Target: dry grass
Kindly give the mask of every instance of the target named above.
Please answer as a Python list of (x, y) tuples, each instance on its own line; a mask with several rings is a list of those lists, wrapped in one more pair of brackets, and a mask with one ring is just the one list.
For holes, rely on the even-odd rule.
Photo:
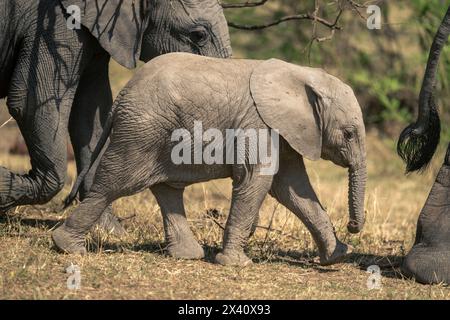
[[(223, 213), (218, 219), (221, 224), (225, 222), (231, 187), (228, 179), (195, 185), (187, 190), (185, 197), (188, 218), (196, 236), (207, 251), (206, 261), (180, 261), (164, 256), (162, 223), (158, 206), (150, 192), (117, 201), (114, 208), (120, 216), (137, 215), (127, 222), (128, 237), (119, 239), (103, 234), (93, 233), (89, 238), (90, 254), (85, 257), (63, 255), (54, 252), (48, 230), (73, 209), (58, 213), (63, 196), (67, 193), (74, 176), (74, 164), (70, 163), (68, 186), (54, 201), (44, 206), (19, 207), (0, 220), (0, 246), (1, 258), (0, 299), (19, 298), (78, 298), (82, 299), (99, 298), (172, 298), (227, 299), (233, 298), (268, 299), (450, 299), (450, 289), (440, 286), (425, 286), (403, 278), (397, 269), (401, 258), (412, 244), (417, 216), (429, 190), (441, 156), (437, 159), (429, 172), (422, 176), (403, 176), (401, 163), (394, 155), (391, 144), (369, 136), (369, 181), (366, 204), (367, 212), (367, 225), (360, 235), (347, 235), (345, 228), (347, 219), (346, 198), (346, 172), (326, 162), (308, 163), (308, 169), (314, 185), (328, 211), (341, 239), (355, 246), (355, 253), (344, 263), (329, 267), (320, 267), (317, 262), (317, 252), (310, 235), (296, 217), (268, 197), (261, 211), (260, 226), (266, 227), (272, 222), (272, 232), (259, 227), (247, 250), (256, 263), (244, 269), (214, 265), (211, 261), (220, 248), (222, 229), (204, 213), (214, 207)], [(81, 290), (71, 291), (66, 288), (67, 275), (64, 270), (70, 263), (79, 264), (82, 274)], [(366, 286), (367, 276), (366, 267), (375, 263), (382, 267), (382, 289), (369, 291)], [(0, 153), (0, 164), (18, 171), (28, 170), (28, 159)]]
[[(340, 239), (355, 246), (355, 253), (344, 263), (328, 267), (320, 267), (317, 262), (317, 251), (309, 233), (297, 218), (268, 196), (261, 211), (260, 226), (248, 247), (248, 253), (255, 263), (245, 269), (218, 266), (211, 262), (215, 254), (220, 249), (222, 230), (215, 222), (206, 216), (207, 209), (216, 208), (222, 213), (217, 219), (224, 224), (229, 206), (231, 186), (229, 179), (191, 186), (185, 194), (187, 214), (195, 234), (207, 252), (206, 261), (181, 261), (164, 256), (162, 223), (158, 206), (150, 192), (117, 201), (114, 208), (120, 216), (137, 215), (127, 222), (128, 237), (120, 239), (96, 232), (89, 237), (90, 254), (84, 257), (69, 256), (56, 253), (49, 238), (49, 230), (74, 209), (60, 213), (63, 196), (68, 192), (75, 175), (74, 164), (70, 162), (68, 183), (63, 192), (47, 205), (21, 207), (0, 218), (0, 299), (47, 299), (51, 298), (100, 299), (116, 298), (181, 299), (371, 299), (450, 299), (450, 289), (442, 286), (425, 286), (403, 278), (397, 269), (402, 257), (412, 245), (417, 217), (442, 160), (442, 149), (425, 175), (404, 176), (402, 163), (395, 155), (393, 141), (381, 140), (373, 134), (368, 137), (369, 167), (369, 180), (366, 200), (367, 222), (364, 231), (358, 235), (349, 235), (345, 228), (347, 220), (347, 172), (323, 161), (307, 164), (311, 179), (335, 226)], [(21, 173), (29, 169), (28, 158), (8, 155), (7, 150), (18, 130), (12, 124), (0, 130), (0, 164)], [(67, 290), (65, 269), (71, 262), (80, 266), (82, 279), (81, 290), (73, 291)], [(376, 263), (382, 267), (382, 289), (369, 291), (366, 286), (367, 276), (366, 267)], [(124, 84), (131, 73), (124, 74), (115, 65), (112, 69), (115, 93)], [(0, 125), (8, 115), (0, 109)], [(271, 222), (272, 232), (265, 229)]]

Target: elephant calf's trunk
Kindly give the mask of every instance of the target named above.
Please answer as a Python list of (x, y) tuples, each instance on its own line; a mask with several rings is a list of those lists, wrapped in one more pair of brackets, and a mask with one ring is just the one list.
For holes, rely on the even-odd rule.
[(353, 167), (349, 169), (349, 208), (350, 220), (348, 224), (347, 228), (350, 233), (357, 233), (361, 231), (363, 227), (365, 219), (364, 213), (365, 188), (367, 175), (365, 163), (363, 166), (356, 168)]

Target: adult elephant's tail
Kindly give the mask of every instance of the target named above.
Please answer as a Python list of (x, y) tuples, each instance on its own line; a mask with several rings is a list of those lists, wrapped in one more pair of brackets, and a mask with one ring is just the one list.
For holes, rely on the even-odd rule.
[(407, 163), (406, 171), (410, 172), (426, 168), (432, 158), (439, 143), (440, 135), (440, 121), (433, 93), (435, 88), (436, 78), (440, 55), (450, 33), (450, 6), (436, 34), (432, 44), (419, 98), (419, 112), (417, 122), (410, 125), (401, 133), (398, 144), (397, 149), (399, 156)]
[(82, 170), (82, 172), (78, 175), (77, 179), (74, 184), (70, 193), (64, 201), (64, 209), (71, 205), (71, 204), (75, 199), (79, 191), (81, 185), (88, 173), (91, 171), (94, 164), (97, 160), (99, 156), (106, 148), (109, 137), (112, 129), (114, 116), (115, 104), (113, 104), (112, 108), (106, 120), (105, 125), (103, 131), (92, 155), (91, 162), (89, 166)]

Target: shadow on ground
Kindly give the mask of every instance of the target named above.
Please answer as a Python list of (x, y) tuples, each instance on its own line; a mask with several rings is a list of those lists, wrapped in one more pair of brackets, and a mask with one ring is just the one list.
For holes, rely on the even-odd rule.
[(0, 215), (0, 224), (18, 224), (24, 226), (36, 228), (40, 228), (51, 229), (61, 221), (57, 218), (31, 218), (25, 217), (18, 215)]
[[(267, 253), (261, 254), (267, 258), (253, 257), (254, 263), (285, 263), (303, 269), (312, 269), (320, 273), (330, 273), (339, 271), (338, 265), (333, 266), (323, 267), (317, 262), (317, 252), (313, 250), (298, 251), (290, 250), (275, 249), (268, 255)], [(107, 254), (126, 252), (148, 252), (162, 255), (166, 255), (165, 247), (165, 243), (153, 241), (142, 244), (131, 244), (128, 242), (111, 243), (102, 233), (91, 232), (87, 242), (88, 251), (93, 252), (101, 251)], [(404, 277), (400, 271), (400, 266), (403, 259), (403, 256), (385, 255), (387, 256), (359, 253), (351, 253), (343, 263), (352, 264), (365, 272), (369, 266), (376, 265), (380, 267), (382, 276), (388, 278), (403, 279)], [(31, 218), (18, 215), (0, 215), (0, 224), (6, 224), (24, 226), (34, 228), (44, 229), (48, 232), (61, 221), (57, 218)], [(211, 245), (202, 243), (205, 253), (204, 261), (214, 263), (215, 256), (221, 249), (219, 244)], [(9, 235), (16, 236), (15, 232), (8, 232)], [(21, 233), (20, 236), (26, 236), (26, 233)]]
[(402, 256), (387, 255), (385, 256), (369, 254), (353, 253), (349, 256), (347, 262), (355, 264), (362, 270), (367, 272), (368, 268), (373, 265), (378, 266), (381, 270), (381, 274), (383, 277), (397, 279), (404, 279), (405, 277), (401, 272), (400, 267), (402, 263), (404, 257)]

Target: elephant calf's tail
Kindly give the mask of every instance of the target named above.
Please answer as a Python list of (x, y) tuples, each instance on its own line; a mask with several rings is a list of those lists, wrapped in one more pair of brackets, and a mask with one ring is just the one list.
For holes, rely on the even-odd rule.
[(91, 161), (90, 165), (83, 170), (78, 176), (74, 184), (70, 193), (64, 201), (64, 209), (70, 206), (75, 199), (79, 191), (81, 185), (87, 175), (91, 170), (94, 164), (99, 156), (106, 145), (110, 134), (112, 129), (113, 122), (114, 108), (114, 104), (109, 114), (106, 121), (102, 134), (98, 142), (92, 155)]

